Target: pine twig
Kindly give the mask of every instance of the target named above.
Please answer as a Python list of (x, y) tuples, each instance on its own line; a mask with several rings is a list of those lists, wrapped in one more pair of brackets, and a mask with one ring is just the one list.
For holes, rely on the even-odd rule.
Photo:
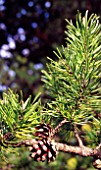
[(97, 150), (101, 149), (101, 142), (96, 148)]
[(53, 138), (53, 136), (57, 133), (59, 133), (57, 132), (61, 129), (60, 128), (68, 121), (65, 119), (59, 123), (55, 128), (56, 129), (53, 129), (51, 134), (51, 138)]
[(83, 142), (78, 133), (76, 124), (74, 124), (74, 133), (76, 138), (78, 142), (80, 147), (84, 147)]

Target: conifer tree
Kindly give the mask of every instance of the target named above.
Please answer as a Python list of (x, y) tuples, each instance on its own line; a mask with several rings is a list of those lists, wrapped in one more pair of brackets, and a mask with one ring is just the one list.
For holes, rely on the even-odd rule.
[[(101, 26), (99, 22), (99, 18), (96, 14), (92, 14), (89, 18), (88, 16), (88, 12), (87, 10), (84, 17), (78, 12), (75, 25), (70, 21), (66, 20), (67, 24), (66, 37), (66, 47), (59, 48), (54, 52), (57, 57), (56, 62), (49, 58), (49, 64), (47, 64), (47, 71), (43, 69), (43, 75), (42, 79), (45, 85), (45, 92), (50, 98), (44, 103), (44, 107), (41, 103), (40, 94), (37, 95), (31, 104), (31, 97), (29, 97), (24, 103), (22, 95), (15, 94), (10, 90), (3, 93), (3, 97), (0, 101), (0, 143), (1, 155), (3, 156), (6, 151), (13, 147), (20, 147), (24, 145), (25, 147), (29, 148), (31, 158), (36, 161), (45, 161), (45, 159), (49, 163), (55, 159), (59, 151), (70, 153), (74, 153), (83, 156), (88, 157), (92, 155), (93, 159), (92, 163), (96, 169), (101, 169)], [(59, 129), (66, 137), (64, 138), (65, 142), (65, 145), (62, 140), (56, 142), (55, 135), (59, 133)], [(76, 145), (68, 144), (71, 134), (76, 140)], [(87, 131), (85, 131), (85, 127), (91, 128)]]

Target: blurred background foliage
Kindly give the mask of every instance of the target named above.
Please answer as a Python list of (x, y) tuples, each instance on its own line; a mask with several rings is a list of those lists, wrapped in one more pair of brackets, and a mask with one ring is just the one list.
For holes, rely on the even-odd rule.
[[(88, 8), (89, 12), (89, 16), (91, 13), (95, 13), (101, 17), (101, 1), (99, 0), (63, 0), (16, 0), (0, 0), (0, 96), (4, 90), (10, 88), (18, 91), (22, 90), (25, 98), (26, 99), (30, 94), (34, 97), (40, 90), (44, 94), (41, 79), (41, 70), (45, 68), (47, 62), (47, 56), (55, 60), (55, 56), (53, 52), (57, 46), (60, 48), (61, 44), (65, 45), (65, 36), (64, 32), (66, 25), (65, 18), (70, 19), (75, 23), (75, 17), (78, 9), (83, 15)], [(81, 158), (83, 157), (68, 154), (60, 153), (57, 157), (56, 161), (47, 165), (44, 163), (37, 163), (32, 160), (28, 160), (28, 151), (25, 151), (25, 148), (18, 148), (13, 150), (10, 154), (6, 155), (7, 159), (2, 162), (2, 164), (0, 160), (0, 170), (12, 170), (10, 169), (18, 170), (36, 170), (40, 169), (49, 170), (53, 169), (54, 170), (92, 170), (94, 169), (91, 164), (92, 158)], [(82, 127), (83, 131), (84, 130), (90, 131), (91, 126)], [(74, 138), (70, 142), (75, 143)], [(10, 158), (9, 163), (8, 161), (8, 157)]]

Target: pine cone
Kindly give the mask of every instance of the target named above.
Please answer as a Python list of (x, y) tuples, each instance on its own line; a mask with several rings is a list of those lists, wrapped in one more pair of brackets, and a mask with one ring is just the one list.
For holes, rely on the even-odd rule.
[(96, 168), (100, 170), (101, 170), (101, 160), (99, 159), (97, 159), (93, 161), (93, 165), (95, 169)]
[(34, 134), (34, 136), (40, 137), (38, 138), (41, 140), (37, 140), (38, 143), (33, 145), (33, 146), (30, 147), (31, 154), (30, 155), (32, 159), (33, 157), (35, 161), (43, 161), (47, 160), (48, 164), (51, 161), (55, 160), (57, 154), (57, 150), (55, 144), (52, 142), (51, 137), (52, 129), (50, 125), (48, 124), (42, 123), (40, 124), (35, 127), (36, 131)]
[(49, 137), (52, 131), (52, 129), (50, 125), (48, 124), (43, 123), (39, 125), (38, 125), (35, 127), (36, 131), (34, 134), (34, 135), (43, 139), (45, 139)]
[(38, 140), (38, 144), (37, 144), (32, 147), (30, 147), (31, 154), (30, 155), (32, 159), (33, 157), (35, 161), (43, 161), (47, 160), (48, 164), (50, 161), (54, 161), (56, 157), (57, 153), (56, 147), (54, 143), (48, 140), (44, 139), (42, 140)]

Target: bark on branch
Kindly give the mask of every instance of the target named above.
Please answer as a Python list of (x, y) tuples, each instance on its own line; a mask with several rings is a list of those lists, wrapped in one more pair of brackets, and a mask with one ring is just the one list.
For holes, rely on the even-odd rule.
[[(84, 146), (73, 146), (62, 143), (57, 142), (53, 142), (56, 146), (58, 151), (67, 152), (77, 154), (83, 156), (93, 156), (95, 158), (101, 159), (101, 144), (94, 149), (87, 147), (83, 145)], [(14, 147), (27, 146), (25, 147), (34, 146), (36, 144), (38, 144), (38, 140), (32, 139), (28, 140), (26, 140), (15, 144), (11, 143), (5, 142), (6, 146), (8, 146), (6, 145)]]

